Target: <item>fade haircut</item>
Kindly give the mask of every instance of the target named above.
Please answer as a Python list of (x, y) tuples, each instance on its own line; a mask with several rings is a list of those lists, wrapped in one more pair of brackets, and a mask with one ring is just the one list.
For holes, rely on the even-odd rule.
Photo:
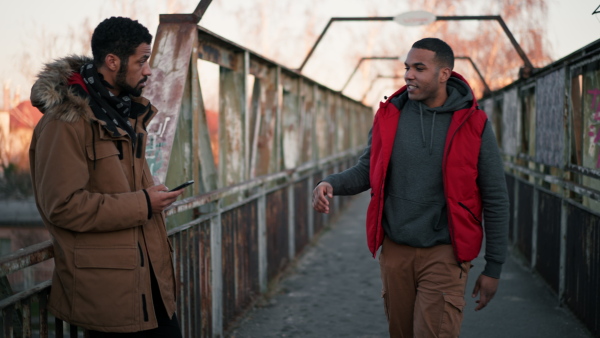
[(440, 39), (436, 38), (425, 38), (415, 42), (412, 46), (412, 48), (423, 49), (435, 52), (435, 59), (441, 67), (448, 67), (453, 71), (454, 61), (454, 54), (452, 48), (445, 42)]
[(91, 46), (95, 65), (99, 67), (104, 64), (104, 60), (108, 54), (113, 54), (120, 58), (122, 68), (127, 65), (129, 57), (134, 54), (137, 47), (143, 43), (151, 44), (152, 40), (152, 36), (146, 27), (139, 23), (138, 21), (123, 17), (111, 17), (101, 22), (95, 29), (92, 35)]

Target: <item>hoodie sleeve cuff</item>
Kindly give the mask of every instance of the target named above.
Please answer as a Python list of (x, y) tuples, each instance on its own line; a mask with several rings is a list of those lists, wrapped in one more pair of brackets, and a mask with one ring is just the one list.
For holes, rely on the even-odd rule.
[(487, 261), (483, 272), (482, 273), (483, 275), (494, 278), (499, 279), (501, 274), (502, 268), (502, 263), (498, 263), (493, 261)]
[(142, 190), (144, 193), (146, 198), (148, 210), (148, 219), (151, 219), (152, 215), (152, 208), (150, 199), (149, 195), (145, 189), (142, 189)]

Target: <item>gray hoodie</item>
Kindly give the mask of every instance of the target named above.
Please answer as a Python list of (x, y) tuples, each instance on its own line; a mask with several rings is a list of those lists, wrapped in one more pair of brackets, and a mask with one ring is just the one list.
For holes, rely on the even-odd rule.
[(447, 86), (448, 98), (441, 107), (429, 108), (418, 101), (409, 100), (407, 91), (390, 101), (402, 112), (400, 118), (388, 169), (385, 195), (384, 212), (382, 222), (386, 235), (396, 243), (409, 245), (413, 247), (429, 247), (440, 244), (451, 244), (448, 228), (442, 173), (442, 160), (446, 136), (454, 111), (466, 108), (472, 103), (472, 94), (465, 83), (454, 78), (450, 78)]
[[(447, 131), (454, 111), (470, 107), (473, 99), (470, 89), (466, 83), (452, 77), (447, 84), (448, 99), (441, 107), (429, 108), (417, 101), (409, 100), (407, 91), (391, 99), (391, 103), (395, 105), (401, 112), (385, 185), (385, 199), (382, 223), (385, 233), (392, 241), (414, 247), (427, 247), (451, 243), (448, 226), (442, 174), (442, 160)], [(477, 181), (483, 199), (486, 243), (486, 266), (483, 274), (499, 279), (507, 248), (508, 218), (508, 198), (502, 162), (492, 129), (488, 122), (483, 133), (478, 165), (479, 175)], [(369, 164), (371, 138), (369, 134), (369, 143), (358, 163), (353, 167), (341, 173), (328, 176), (324, 181), (331, 183), (335, 195), (355, 194), (370, 188), (369, 181)]]

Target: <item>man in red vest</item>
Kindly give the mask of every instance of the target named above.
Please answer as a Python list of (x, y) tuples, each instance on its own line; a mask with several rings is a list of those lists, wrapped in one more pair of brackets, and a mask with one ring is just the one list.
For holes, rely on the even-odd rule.
[(473, 259), (479, 254), (485, 227), (486, 242), (484, 270), (477, 280), (472, 296), (480, 295), (476, 311), (485, 307), (495, 294), (506, 254), (509, 213), (509, 203), (502, 162), (492, 128), (485, 113), (479, 108), (470, 87), (464, 78), (453, 71), (454, 55), (450, 46), (440, 39), (428, 38), (415, 42), (406, 59), (405, 86), (381, 103), (374, 120), (366, 149), (356, 165), (346, 171), (326, 177), (313, 191), (313, 206), (318, 212), (329, 213), (329, 199), (336, 195), (353, 195), (371, 188), (371, 200), (367, 213), (367, 242), (372, 255), (382, 246), (379, 257), (385, 309), (391, 337), (459, 337), (467, 277)]

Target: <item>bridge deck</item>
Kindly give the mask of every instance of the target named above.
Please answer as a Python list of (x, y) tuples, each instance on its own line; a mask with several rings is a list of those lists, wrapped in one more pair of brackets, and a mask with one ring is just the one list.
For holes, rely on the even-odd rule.
[[(334, 225), (311, 247), (307, 248), (296, 264), (282, 279), (268, 299), (261, 300), (228, 334), (232, 337), (387, 337), (387, 325), (380, 296), (381, 285), (377, 260), (372, 259), (366, 247), (364, 227), (366, 206), (368, 202), (368, 194), (362, 194), (350, 203), (348, 208)], [(565, 308), (558, 306), (557, 298), (540, 278), (532, 274), (517, 257), (511, 255), (504, 267), (499, 290), (494, 299), (485, 310), (474, 312), (475, 302), (470, 296), (476, 277), (482, 271), (484, 262), (482, 253), (474, 262), (467, 289), (467, 306), (460, 337), (591, 337), (589, 331)]]

